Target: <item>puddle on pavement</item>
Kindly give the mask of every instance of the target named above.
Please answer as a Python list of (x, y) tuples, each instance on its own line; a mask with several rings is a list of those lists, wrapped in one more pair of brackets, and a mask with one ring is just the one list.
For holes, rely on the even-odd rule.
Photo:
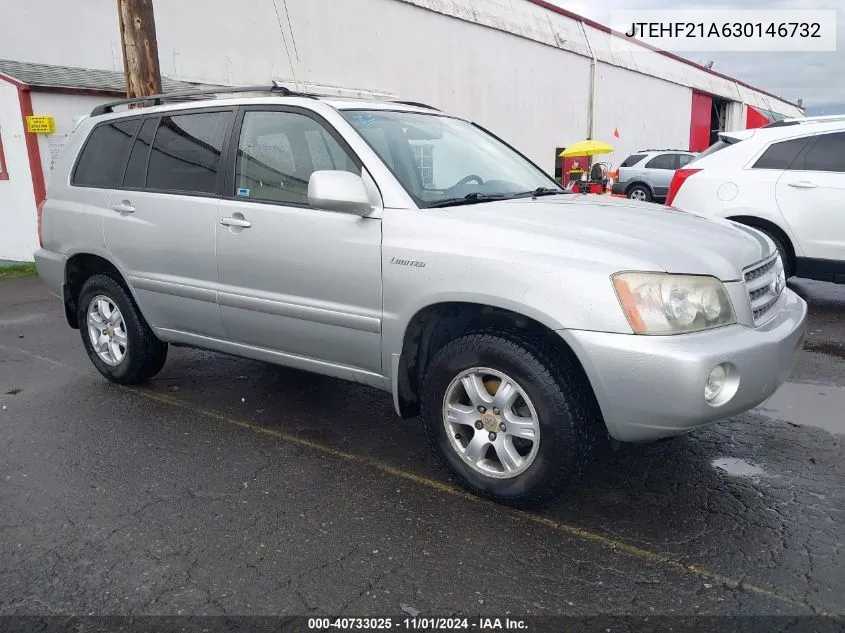
[(732, 476), (759, 479), (757, 478), (770, 476), (765, 470), (747, 461), (737, 458), (717, 458), (711, 464), (716, 468)]
[(821, 428), (838, 435), (845, 435), (845, 387), (787, 382), (768, 400), (757, 408), (756, 412), (770, 418), (789, 422), (802, 426), (811, 426)]

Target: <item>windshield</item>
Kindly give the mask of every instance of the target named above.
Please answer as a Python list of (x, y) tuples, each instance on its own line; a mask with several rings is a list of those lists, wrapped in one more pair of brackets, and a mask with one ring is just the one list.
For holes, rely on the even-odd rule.
[(524, 196), (566, 194), (559, 184), (509, 147), (468, 122), (440, 115), (404, 112), (358, 110), (343, 112), (344, 116), (380, 157), (420, 207), (448, 206)]

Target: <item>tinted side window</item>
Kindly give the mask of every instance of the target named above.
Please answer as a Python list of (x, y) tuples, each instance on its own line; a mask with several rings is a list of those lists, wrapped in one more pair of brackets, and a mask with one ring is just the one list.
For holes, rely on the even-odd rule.
[(692, 155), (681, 154), (679, 157), (679, 163), (678, 165), (680, 169), (684, 167), (696, 157)]
[(130, 155), (123, 183), (123, 187), (132, 187), (143, 188), (145, 184), (147, 165), (150, 147), (153, 139), (158, 121), (157, 117), (144, 121), (133, 145)]
[(621, 164), (620, 167), (630, 167), (635, 165), (643, 159), (647, 155), (643, 154), (634, 154), (625, 159)]
[(645, 168), (676, 170), (676, 165), (677, 155), (673, 154), (663, 154), (657, 156), (646, 163)]
[(826, 134), (817, 136), (812, 144), (804, 155), (803, 165), (796, 164), (803, 161), (798, 160), (792, 169), (802, 169), (810, 171), (845, 172), (845, 132)]
[(238, 197), (302, 205), (308, 204), (307, 192), (310, 175), (316, 170), (342, 170), (360, 174), (360, 170), (339, 143), (316, 120), (303, 115), (287, 112), (262, 112), (253, 111), (245, 113), (239, 140), (235, 168), (235, 193)]
[(232, 113), (228, 112), (201, 113), (161, 117), (152, 147), (146, 183), (146, 188), (166, 191), (200, 193), (215, 193), (223, 144)]
[(139, 117), (127, 120), (123, 119), (112, 123), (97, 126), (91, 133), (80, 155), (72, 180), (73, 185), (86, 187), (117, 188), (120, 184), (130, 145), (140, 120)]
[(752, 168), (759, 169), (772, 169), (783, 170), (788, 169), (792, 163), (801, 151), (808, 139), (806, 137), (800, 138), (792, 139), (772, 144), (754, 164)]

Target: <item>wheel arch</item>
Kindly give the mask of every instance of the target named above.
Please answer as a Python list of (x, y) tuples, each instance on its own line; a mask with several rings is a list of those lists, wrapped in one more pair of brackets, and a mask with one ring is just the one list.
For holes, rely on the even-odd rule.
[(395, 406), (398, 414), (404, 419), (418, 415), (420, 408), (419, 398), (422, 379), (426, 368), (437, 351), (450, 341), (470, 331), (482, 329), (519, 330), (527, 332), (544, 344), (556, 355), (562, 354), (572, 359), (588, 385), (592, 386), (580, 360), (570, 346), (555, 331), (556, 324), (543, 322), (530, 316), (502, 307), (482, 303), (451, 301), (444, 301), (421, 307), (408, 322), (403, 334), (401, 354), (394, 354), (391, 378)]
[(631, 190), (636, 186), (641, 186), (647, 189), (650, 193), (653, 199), (655, 197), (655, 193), (653, 188), (648, 182), (641, 180), (634, 180), (626, 185), (625, 194), (628, 195)]
[(86, 280), (95, 274), (103, 274), (111, 277), (125, 289), (138, 310), (146, 318), (143, 310), (133, 289), (128, 282), (124, 274), (113, 261), (101, 254), (86, 252), (80, 252), (69, 256), (65, 265), (63, 292), (63, 300), (67, 322), (74, 329), (80, 329), (77, 316), (79, 295)]
[(790, 260), (787, 264), (787, 268), (794, 271), (795, 269), (797, 253), (793, 241), (787, 232), (781, 226), (770, 220), (756, 216), (738, 214), (729, 216), (726, 219), (754, 228), (775, 234), (783, 243), (788, 252)]

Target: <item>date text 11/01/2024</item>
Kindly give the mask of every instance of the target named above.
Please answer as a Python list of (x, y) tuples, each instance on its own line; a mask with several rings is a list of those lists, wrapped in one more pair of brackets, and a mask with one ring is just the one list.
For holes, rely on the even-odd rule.
[(525, 621), (517, 618), (500, 618), (494, 617), (460, 618), (411, 617), (409, 618), (309, 618), (308, 623), (309, 630), (324, 631), (337, 629), (358, 630), (383, 630), (396, 629), (429, 631), (434, 630), (472, 630), (485, 631), (508, 630), (527, 630), (528, 626)]

